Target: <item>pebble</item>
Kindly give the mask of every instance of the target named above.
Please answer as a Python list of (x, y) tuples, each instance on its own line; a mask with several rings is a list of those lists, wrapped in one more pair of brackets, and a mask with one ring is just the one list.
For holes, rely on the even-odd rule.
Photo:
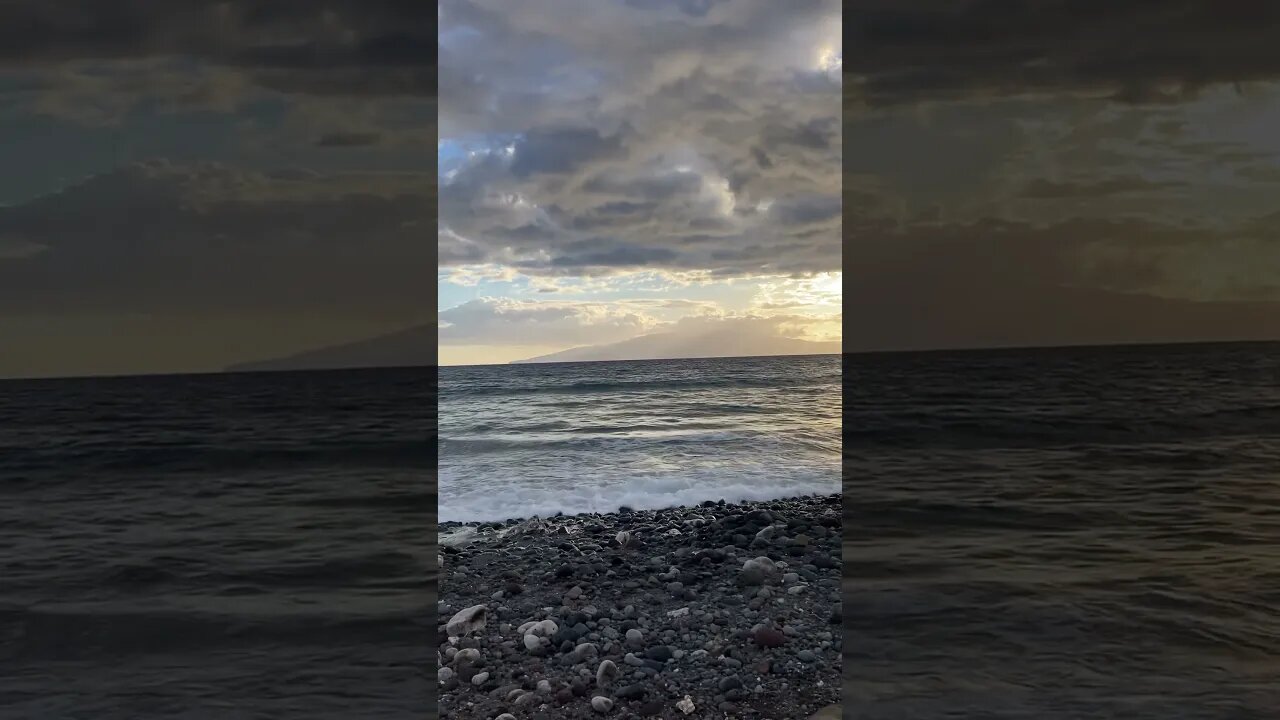
[[(645, 718), (752, 717), (753, 708), (804, 709), (838, 701), (841, 644), (839, 604), (840, 502), (835, 496), (735, 505), (714, 502), (702, 508), (551, 518), (539, 522), (490, 522), (480, 534), (521, 529), (502, 538), (480, 538), (464, 549), (443, 548), (437, 651), (444, 667), (438, 668), (441, 716), (462, 720), (566, 720), (594, 715), (630, 720)], [(458, 608), (473, 610), (472, 627), (482, 614), (487, 624), (474, 630), (455, 622), (452, 634), (443, 619), (458, 617)], [(634, 532), (626, 550), (614, 543), (615, 532)], [(753, 540), (766, 528), (761, 544), (750, 550)], [(680, 528), (680, 537), (667, 536), (672, 528)]]
[(785, 634), (775, 628), (767, 627), (757, 628), (753, 634), (753, 640), (759, 646), (768, 648), (779, 647), (787, 642)]
[(597, 686), (603, 689), (609, 686), (618, 675), (618, 669), (615, 663), (607, 659), (601, 662), (597, 670), (596, 677), (596, 682)]

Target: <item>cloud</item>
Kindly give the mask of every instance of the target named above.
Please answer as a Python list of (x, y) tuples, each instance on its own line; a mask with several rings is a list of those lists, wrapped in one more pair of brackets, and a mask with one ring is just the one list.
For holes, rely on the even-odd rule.
[(688, 300), (551, 301), (542, 301), (489, 297), (484, 297), (441, 311), (439, 315), (439, 338), (442, 345), (534, 345), (562, 347), (615, 341), (634, 337), (668, 325), (671, 317), (720, 312), (714, 303)]
[(94, 0), (17, 0), (0, 4), (0, 64), (26, 69), (79, 61), (131, 61), (179, 56), (211, 65), (239, 69), (266, 86), (288, 91), (343, 94), (400, 93), (431, 96), (435, 94), (436, 44), (432, 36), (436, 23), (428, 4), (401, 0), (332, 0), (324, 2), (260, 2), (256, 0), (227, 0), (217, 3), (200, 0), (136, 0), (129, 2), (98, 2)]
[(402, 172), (325, 174), (304, 170), (256, 172), (210, 163), (188, 166), (153, 160), (89, 178), (55, 193), (19, 205), (0, 208), (0, 233), (7, 247), (44, 248), (40, 253), (5, 253), (0, 262), (0, 311), (84, 312), (154, 312), (157, 308), (213, 311), (291, 309), (420, 316), (433, 307), (428, 280), (435, 262), (429, 234), (434, 224), (434, 176)]
[(990, 0), (859, 0), (846, 7), (845, 25), (853, 42), (842, 68), (860, 100), (873, 105), (1028, 94), (1082, 93), (1106, 96), (1125, 103), (1165, 103), (1185, 101), (1213, 84), (1264, 81), (1280, 78), (1280, 44), (1275, 43), (1280, 9), (1269, 3), (1224, 3), (1207, 0), (1086, 3), (1057, 0), (996, 1)]
[(1057, 181), (1044, 178), (1037, 178), (1029, 182), (1022, 191), (1023, 198), (1044, 200), (1077, 199), (1093, 199), (1122, 194), (1158, 191), (1178, 186), (1174, 183), (1153, 182), (1140, 177), (1129, 176), (1073, 181)]
[(817, 341), (795, 337), (803, 327), (813, 323), (812, 318), (774, 316), (734, 315), (725, 316), (685, 318), (661, 328), (657, 331), (626, 340), (581, 347), (531, 358), (536, 361), (589, 361), (670, 358), (684, 358), (832, 353), (840, 352), (840, 342), (827, 339)]
[(96, 2), (92, 0), (14, 0), (0, 4), (0, 73), (9, 89), (3, 95), (14, 108), (88, 126), (118, 125), (131, 114), (184, 111), (250, 113), (267, 103), (303, 99), (338, 103), (351, 100), (427, 104), (433, 117), (437, 86), (435, 20), (427, 4), (390, 0), (262, 3), (258, 0), (131, 0), (127, 2)]
[(324, 134), (316, 140), (316, 145), (320, 147), (355, 147), (375, 145), (382, 141), (382, 133), (374, 132), (365, 132), (345, 131)]
[[(766, 354), (789, 352), (828, 351), (809, 348), (804, 342), (839, 340), (840, 333), (840, 304), (822, 306), (824, 314), (808, 314), (800, 303), (782, 307), (755, 307), (745, 310), (730, 310), (718, 301), (664, 298), (604, 300), (540, 300), (482, 297), (443, 311), (439, 315), (439, 339), (442, 348), (520, 347), (541, 348), (526, 355), (558, 349), (611, 347), (625, 354), (674, 352), (672, 357), (722, 355), (726, 348), (752, 348)], [(812, 285), (802, 282), (792, 286), (798, 293)]]
[(0, 237), (0, 261), (7, 260), (19, 260), (34, 257), (48, 250), (48, 246), (15, 237)]
[(830, 0), (801, 0), (784, 6), (760, 1), (607, 3), (561, 0), (516, 5), (488, 0), (446, 0), (441, 4), (440, 133), (469, 148), (442, 174), (440, 207), (442, 265), (503, 264), (531, 277), (594, 277), (641, 270), (712, 273), (721, 277), (835, 271), (840, 264), (840, 79), (819, 61), (840, 47), (840, 5)]
[(916, 304), (905, 299), (913, 294), (922, 302), (941, 302), (999, 289), (1011, 298), (1062, 288), (1169, 298), (1190, 302), (1280, 300), (1272, 268), (1280, 266), (1280, 247), (1275, 242), (1280, 225), (1275, 215), (1264, 215), (1227, 228), (1167, 223), (1139, 218), (1103, 218), (1075, 217), (1046, 225), (989, 218), (971, 222), (912, 222), (879, 235), (863, 235), (856, 249), (856, 261), (844, 269), (845, 288), (881, 308)]

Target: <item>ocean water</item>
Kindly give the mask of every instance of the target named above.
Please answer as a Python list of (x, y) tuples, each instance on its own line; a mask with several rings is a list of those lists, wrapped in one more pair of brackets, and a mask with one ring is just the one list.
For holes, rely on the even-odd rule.
[(1280, 717), (1280, 343), (1197, 346), (848, 356), (845, 419), (845, 712), (860, 718), (1020, 718), (1232, 719)]
[(440, 369), (439, 426), (440, 521), (479, 521), (617, 510), (621, 506), (650, 509), (722, 499), (733, 501), (840, 492), (840, 357), (806, 356), (450, 367)]
[(0, 382), (0, 718), (421, 718), (431, 715), (435, 592), (434, 369)]

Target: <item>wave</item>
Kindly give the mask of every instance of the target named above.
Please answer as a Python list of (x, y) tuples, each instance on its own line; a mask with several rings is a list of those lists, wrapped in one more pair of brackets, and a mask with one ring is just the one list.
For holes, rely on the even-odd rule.
[(769, 438), (749, 433), (722, 431), (692, 431), (667, 429), (622, 433), (626, 431), (586, 433), (542, 434), (527, 433), (491, 437), (469, 436), (440, 439), (440, 452), (452, 459), (462, 455), (484, 454), (533, 449), (544, 451), (559, 449), (572, 450), (606, 450), (642, 446), (705, 445), (709, 443), (732, 443), (767, 440)]
[(0, 609), (0, 644), (6, 656), (23, 660), (88, 661), (108, 657), (174, 652), (211, 652), (223, 647), (285, 643), (292, 645), (324, 645), (336, 642), (369, 643), (399, 643), (420, 633), (423, 647), (427, 646), (429, 612), (425, 609), (359, 613), (334, 607), (318, 608), (309, 614), (293, 610), (279, 614), (224, 614), (174, 608), (124, 608), (115, 603), (54, 603), (32, 606), (9, 606)]
[(279, 469), (311, 467), (384, 467), (421, 469), (435, 465), (436, 447), (431, 437), (420, 440), (378, 441), (333, 444), (321, 442), (292, 445), (263, 445), (203, 446), (196, 444), (123, 445), (106, 442), (64, 447), (8, 448), (0, 466), (1, 477), (15, 474), (55, 470), (62, 474), (78, 471), (221, 471)]
[(788, 383), (779, 381), (778, 377), (731, 377), (690, 379), (686, 380), (665, 378), (659, 381), (644, 379), (629, 380), (572, 382), (559, 385), (527, 386), (501, 386), (485, 385), (469, 388), (464, 382), (443, 386), (440, 391), (441, 402), (453, 402), (460, 398), (473, 397), (558, 395), (596, 395), (614, 393), (636, 393), (651, 394), (665, 392), (685, 392), (693, 390), (756, 389), (782, 389), (791, 390), (814, 389), (826, 389), (840, 382), (838, 373), (831, 378), (825, 379), (806, 378), (803, 382)]
[[(637, 511), (696, 505), (704, 501), (724, 500), (728, 502), (760, 501), (805, 495), (839, 494), (841, 485), (838, 470), (833, 467), (830, 473), (815, 472), (801, 476), (783, 478), (775, 471), (690, 474), (678, 477), (637, 477), (618, 484), (589, 486), (577, 484), (551, 488), (537, 486), (518, 480), (490, 479), (483, 488), (474, 485), (444, 489), (447, 480), (443, 477), (439, 512), (439, 522), (488, 522), (537, 516), (546, 517), (558, 514), (573, 515), (613, 512), (624, 506)], [(503, 492), (493, 492), (492, 487), (501, 487)]]
[(1248, 436), (1272, 436), (1280, 434), (1280, 408), (1258, 407), (1169, 415), (1114, 417), (1038, 417), (1026, 416), (929, 413), (924, 411), (904, 411), (900, 413), (846, 413), (843, 434), (846, 443), (897, 446), (951, 447), (963, 449), (994, 446), (1046, 448), (1079, 445), (1111, 445), (1139, 443), (1176, 443), (1190, 440)]

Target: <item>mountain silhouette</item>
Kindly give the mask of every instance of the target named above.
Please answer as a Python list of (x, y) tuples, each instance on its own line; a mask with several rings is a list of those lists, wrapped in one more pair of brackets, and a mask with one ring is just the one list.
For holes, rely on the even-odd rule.
[(437, 343), (436, 326), (432, 324), (413, 327), (402, 331), (344, 344), (306, 351), (281, 358), (236, 364), (225, 369), (231, 372), (349, 369), (385, 367), (435, 366), (437, 362)]
[(573, 362), (689, 358), (827, 354), (838, 354), (842, 351), (840, 342), (818, 342), (741, 332), (732, 327), (693, 336), (686, 333), (654, 333), (611, 344), (580, 347), (518, 361), (512, 363)]

